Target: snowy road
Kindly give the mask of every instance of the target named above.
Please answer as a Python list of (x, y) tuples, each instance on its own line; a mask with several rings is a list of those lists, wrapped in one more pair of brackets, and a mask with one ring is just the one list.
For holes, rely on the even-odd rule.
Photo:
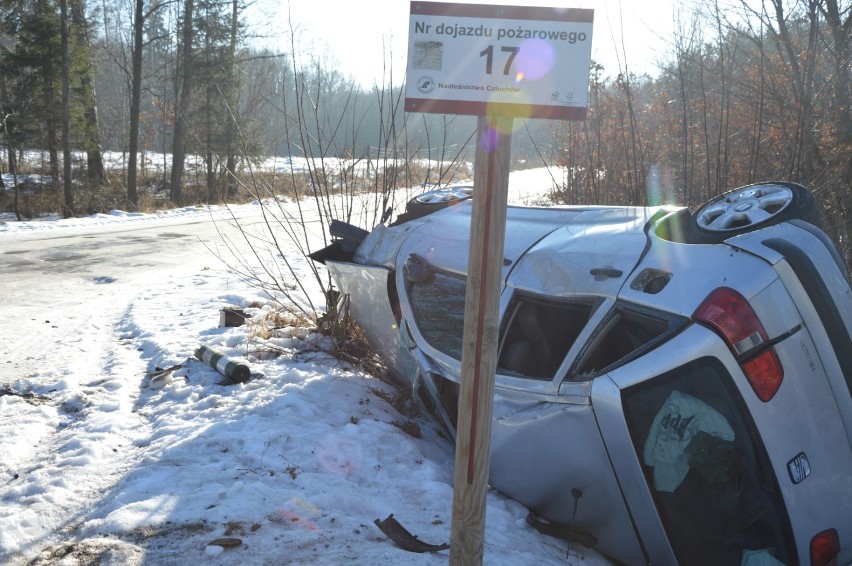
[[(319, 337), (298, 326), (250, 337), (254, 327), (218, 328), (220, 308), (237, 304), (260, 318), (269, 307), (268, 294), (233, 274), (233, 257), (222, 234), (228, 222), (213, 223), (207, 210), (186, 209), (154, 216), (117, 214), (77, 219), (0, 224), (0, 526), (0, 563), (15, 566), (73, 566), (92, 565), (151, 566), (203, 563), (213, 565), (446, 564), (448, 552), (410, 554), (390, 543), (372, 522), (392, 514), (424, 541), (436, 544), (450, 540), (453, 449), (422, 416), (401, 414), (390, 404), (393, 388), (322, 353)], [(604, 565), (609, 563), (590, 550), (539, 534), (525, 524), (526, 508), (494, 492), (489, 492), (484, 563), (496, 566), (532, 564)], [(248, 362), (254, 373), (250, 382), (233, 385), (192, 355), (200, 342)], [(297, 293), (318, 294), (310, 269), (297, 247), (282, 237), (282, 253), (291, 260), (291, 269), (279, 272), (283, 285)], [(235, 208), (246, 229), (260, 221), (256, 205)], [(156, 381), (148, 375), (154, 368), (180, 365), (179, 369)], [(275, 347), (277, 355), (264, 355), (263, 344)], [(231, 213), (215, 210), (221, 220)]]
[[(134, 294), (166, 277), (177, 278), (205, 267), (217, 266), (216, 250), (221, 247), (221, 230), (231, 230), (227, 220), (221, 213), (215, 220), (207, 211), (199, 210), (194, 213), (169, 217), (131, 216), (121, 222), (95, 222), (73, 227), (0, 234), (0, 358), (0, 384), (43, 371), (46, 366), (63, 367), (69, 356), (79, 360), (77, 352), (64, 357), (62, 349), (88, 351), (101, 342), (93, 336), (115, 319), (127, 305), (115, 300), (119, 296), (133, 301)], [(242, 208), (242, 216), (247, 217), (246, 209)]]
[[(224, 232), (233, 233), (225, 210), (213, 217), (208, 211), (187, 209), (161, 217), (136, 215), (31, 224), (30, 229), (0, 234), (0, 374), (0, 390), (22, 394), (4, 396), (5, 404), (25, 399), (5, 408), (0, 418), (3, 471), (12, 476), (2, 515), (16, 517), (0, 532), (0, 558), (5, 547), (31, 553), (30, 545), (53, 531), (63, 533), (80, 525), (91, 504), (118, 481), (122, 474), (139, 463), (140, 453), (125, 449), (129, 444), (147, 445), (155, 431), (139, 407), (141, 379), (150, 369), (151, 360), (133, 345), (134, 306), (185, 288), (213, 266), (223, 270), (217, 254)], [(248, 226), (257, 211), (242, 206), (239, 214)], [(211, 308), (209, 318), (219, 315)]]

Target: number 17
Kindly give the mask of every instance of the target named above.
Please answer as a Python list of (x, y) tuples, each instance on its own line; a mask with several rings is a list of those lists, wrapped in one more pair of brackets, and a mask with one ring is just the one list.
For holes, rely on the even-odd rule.
[[(503, 71), (503, 75), (508, 75), (513, 61), (521, 48), (518, 47), (501, 46), (501, 52), (510, 54), (505, 64)], [(480, 52), (480, 56), (486, 56), (486, 74), (492, 74), (493, 54), (494, 45), (489, 45), (487, 48)]]

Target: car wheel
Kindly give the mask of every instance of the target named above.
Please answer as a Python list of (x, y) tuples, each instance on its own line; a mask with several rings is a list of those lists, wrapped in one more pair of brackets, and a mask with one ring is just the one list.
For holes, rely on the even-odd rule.
[(464, 186), (449, 186), (428, 191), (416, 196), (409, 201), (406, 206), (406, 212), (408, 219), (418, 218), (459, 203), (473, 197), (473, 186), (466, 185)]
[(810, 191), (804, 187), (795, 183), (774, 182), (753, 184), (733, 190), (718, 196), (704, 204), (690, 217), (692, 225), (690, 235), (700, 243), (720, 242), (730, 237), (790, 220), (800, 219), (819, 226), (821, 222), (816, 203)]

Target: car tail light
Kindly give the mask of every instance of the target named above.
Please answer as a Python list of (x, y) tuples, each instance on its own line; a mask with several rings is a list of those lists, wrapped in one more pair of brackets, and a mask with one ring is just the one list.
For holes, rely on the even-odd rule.
[(818, 534), (812, 538), (810, 545), (811, 566), (836, 566), (837, 562), (837, 557), (840, 551), (840, 546), (838, 534), (835, 529), (828, 529)]
[[(735, 290), (725, 287), (721, 287), (712, 292), (695, 311), (693, 318), (709, 326), (722, 337), (738, 360), (743, 371), (759, 399), (765, 402), (770, 400), (776, 393), (783, 379), (783, 367), (773, 347), (759, 348), (769, 340), (765, 329), (747, 300)], [(756, 355), (748, 355), (756, 350)]]

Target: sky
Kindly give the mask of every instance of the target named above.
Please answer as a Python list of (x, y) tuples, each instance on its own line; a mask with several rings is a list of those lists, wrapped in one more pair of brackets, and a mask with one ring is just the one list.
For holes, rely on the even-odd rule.
[[(231, 207), (191, 207), (151, 214), (116, 212), (72, 219), (54, 217), (17, 222), (11, 214), (0, 214), (0, 313), (6, 322), (0, 328), (0, 564), (7, 566), (99, 564), (106, 566), (234, 565), (447, 564), (448, 551), (413, 555), (393, 545), (373, 522), (392, 514), (409, 531), (431, 545), (450, 541), (454, 449), (423, 416), (403, 416), (388, 402), (394, 391), (390, 386), (323, 353), (328, 343), (297, 324), (267, 335), (258, 322), (273, 309), (269, 295), (228, 268), (239, 263), (223, 251), (223, 241), (240, 242), (230, 219), (235, 217), (247, 231), (260, 219), (258, 203)], [(609, 566), (609, 562), (592, 550), (540, 534), (525, 524), (526, 508), (492, 490), (487, 495), (485, 563), (494, 566), (559, 563), (568, 566)], [(201, 344), (249, 366), (253, 377), (245, 383), (226, 384), (222, 375), (193, 355)], [(296, 300), (320, 300), (306, 261), (286, 238), (280, 242), (295, 271), (281, 279), (285, 287), (299, 280), (306, 285)], [(248, 326), (219, 326), (221, 308), (237, 306), (254, 318)], [(515, 187), (549, 186), (547, 170), (519, 171)], [(138, 244), (143, 252), (111, 258), (107, 245), (113, 241)], [(165, 256), (144, 242), (153, 239), (175, 242)], [(268, 207), (271, 214), (298, 214), (294, 202)], [(420, 427), (420, 438), (407, 434), (397, 425), (408, 422)], [(89, 261), (80, 257), (90, 253), (107, 254), (107, 260)], [(37, 276), (24, 283), (25, 265)]]
[[(354, 2), (334, 0), (291, 0), (287, 3), (262, 0), (256, 6), (262, 15), (256, 21), (271, 25), (270, 45), (278, 44), (280, 49), (289, 50), (289, 20), (298, 28), (305, 45), (315, 53), (326, 53), (339, 64), (339, 69), (366, 86), (381, 82), (385, 67), (393, 67), (395, 76), (394, 83), (400, 83), (406, 64), (410, 2), (406, 0), (385, 0)], [(675, 19), (682, 0), (562, 0), (535, 2), (524, 0), (494, 0), (463, 3), (594, 9), (592, 58), (604, 65), (606, 74), (613, 75), (627, 64), (631, 72), (654, 74), (660, 54), (664, 53), (675, 28)]]

